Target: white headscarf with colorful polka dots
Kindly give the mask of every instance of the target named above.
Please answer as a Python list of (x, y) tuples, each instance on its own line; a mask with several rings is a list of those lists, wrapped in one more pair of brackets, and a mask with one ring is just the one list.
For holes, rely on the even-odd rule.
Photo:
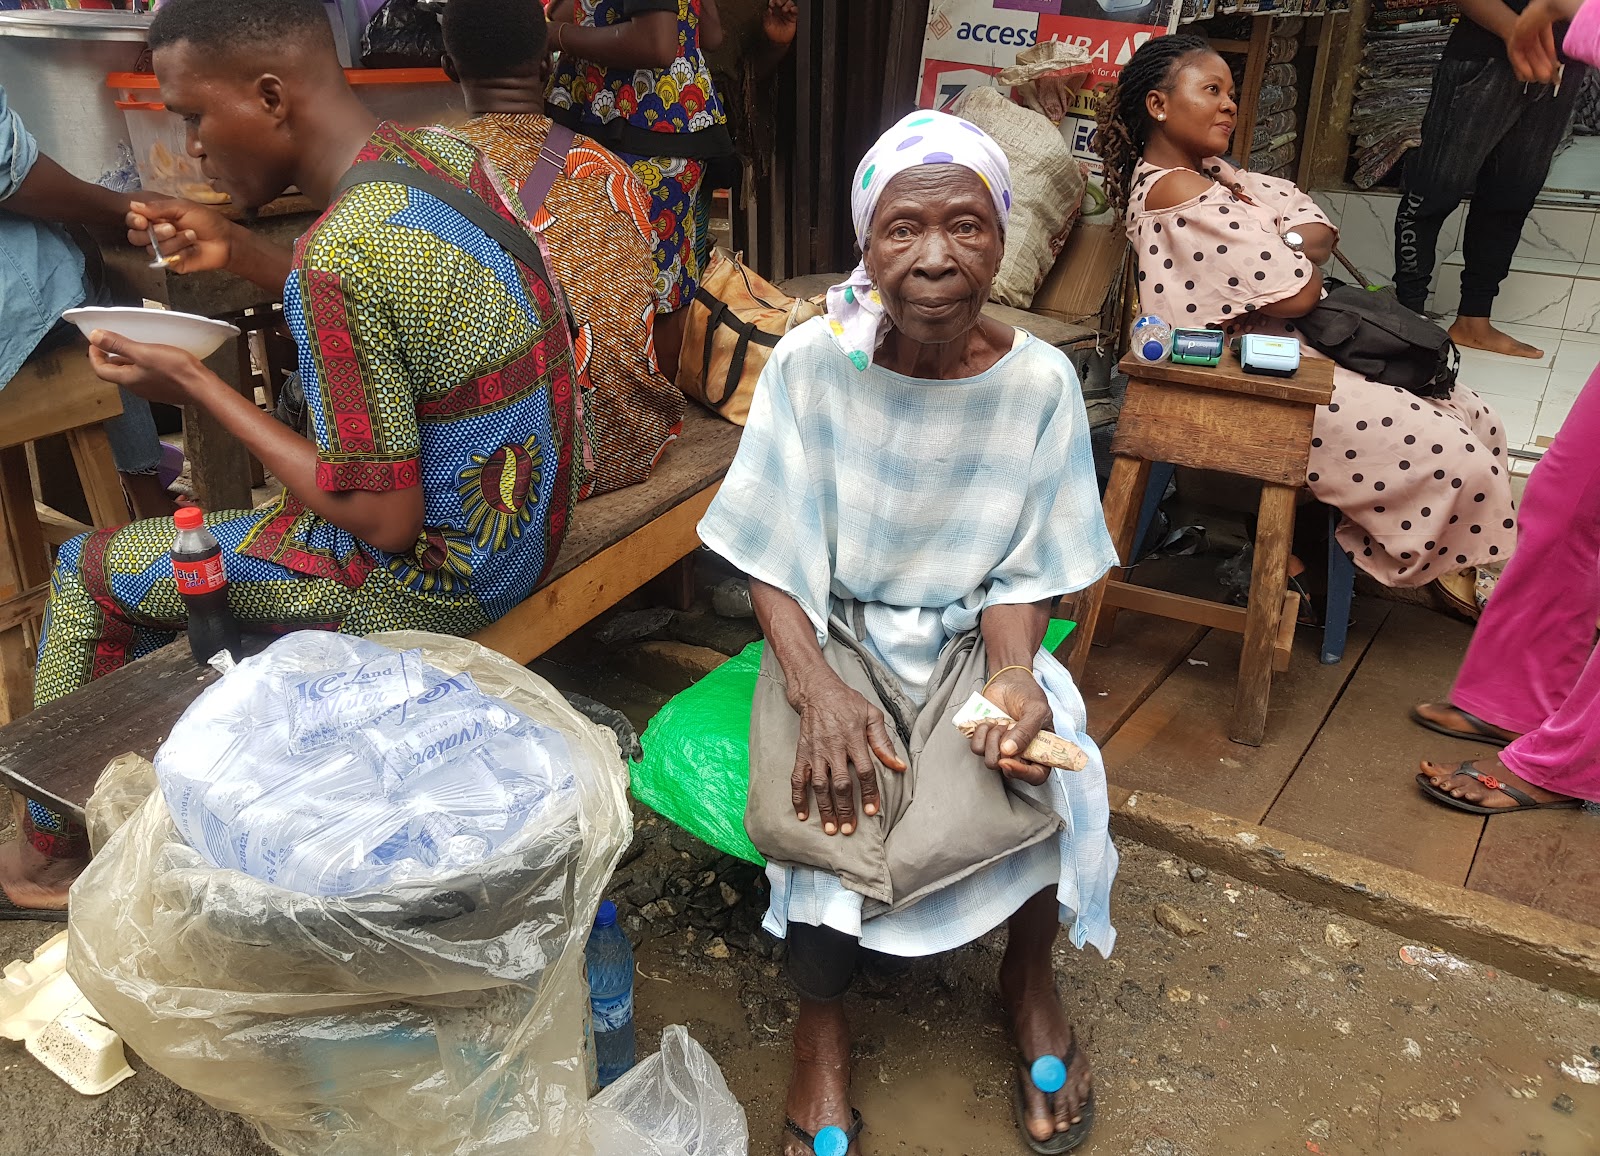
[[(1008, 161), (1003, 151), (981, 128), (961, 118), (931, 110), (918, 110), (903, 118), (880, 138), (859, 164), (851, 190), (852, 213), (858, 246), (865, 247), (882, 191), (895, 176), (908, 169), (924, 165), (957, 164), (978, 173), (993, 198), (1002, 232), (1008, 222), (1011, 206), (1011, 181)], [(858, 265), (847, 281), (829, 290), (827, 297), (827, 318), (835, 338), (860, 371), (869, 367), (890, 322), (863, 263)]]

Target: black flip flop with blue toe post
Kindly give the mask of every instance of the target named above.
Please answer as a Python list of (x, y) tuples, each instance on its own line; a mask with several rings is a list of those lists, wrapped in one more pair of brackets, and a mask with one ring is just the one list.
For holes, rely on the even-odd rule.
[(1035, 1060), (1027, 1072), (1019, 1072), (1014, 1087), (1014, 1113), (1017, 1126), (1030, 1150), (1043, 1156), (1056, 1156), (1076, 1150), (1088, 1139), (1093, 1127), (1095, 1116), (1095, 1100), (1092, 1088), (1079, 1110), (1079, 1120), (1064, 1132), (1059, 1132), (1044, 1140), (1036, 1139), (1027, 1129), (1027, 1107), (1023, 1081), (1028, 1080), (1049, 1096), (1064, 1086), (1078, 1051), (1077, 1037), (1075, 1032), (1072, 1043), (1063, 1057), (1045, 1056)]

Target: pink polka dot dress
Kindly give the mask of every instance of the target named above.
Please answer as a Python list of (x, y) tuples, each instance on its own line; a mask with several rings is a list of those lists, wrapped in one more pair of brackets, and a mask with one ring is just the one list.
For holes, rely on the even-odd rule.
[[(1502, 422), (1482, 399), (1458, 383), (1448, 400), (1430, 401), (1337, 367), (1331, 404), (1317, 409), (1306, 481), (1313, 496), (1343, 513), (1337, 539), (1363, 570), (1390, 587), (1416, 587), (1463, 568), (1506, 561), (1516, 541), (1516, 525)], [(1126, 226), (1138, 257), (1141, 312), (1158, 315), (1177, 327), (1220, 327), (1231, 336), (1247, 331), (1297, 336), (1293, 322), (1266, 317), (1258, 309), (1297, 293), (1314, 270), (1310, 260), (1286, 246), (1281, 234), (1309, 223), (1332, 226), (1310, 197), (1288, 181), (1235, 170), (1216, 157), (1204, 162), (1208, 174), (1233, 173), (1248, 201), (1220, 183), (1181, 205), (1157, 211), (1145, 209), (1146, 196), (1166, 170), (1144, 163), (1135, 175)], [(1306, 344), (1302, 356), (1323, 356)]]

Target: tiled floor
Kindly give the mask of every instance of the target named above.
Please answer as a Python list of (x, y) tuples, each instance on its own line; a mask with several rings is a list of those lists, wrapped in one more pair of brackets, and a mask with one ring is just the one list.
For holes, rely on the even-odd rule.
[[(1494, 310), (1496, 326), (1545, 351), (1537, 361), (1463, 349), (1461, 381), (1490, 400), (1504, 420), (1510, 446), (1539, 453), (1560, 426), (1584, 382), (1600, 362), (1600, 208), (1541, 205), (1532, 212), (1523, 232), (1513, 270), (1503, 285)], [(1340, 249), (1372, 282), (1387, 283), (1393, 271), (1393, 219), (1398, 196), (1391, 192), (1318, 192), (1312, 195), (1340, 228)], [(1462, 257), (1458, 250), (1463, 209), (1452, 215), (1441, 231), (1438, 265), (1430, 307), (1448, 318), (1458, 303)], [(1532, 464), (1520, 463), (1515, 470), (1525, 473)]]

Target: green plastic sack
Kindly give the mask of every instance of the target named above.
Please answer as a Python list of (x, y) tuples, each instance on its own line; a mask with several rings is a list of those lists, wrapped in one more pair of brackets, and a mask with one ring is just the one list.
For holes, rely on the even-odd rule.
[[(765, 643), (756, 641), (665, 704), (649, 724), (641, 740), (644, 757), (631, 765), (631, 790), (637, 800), (720, 851), (758, 865), (765, 861), (748, 839), (742, 822), (748, 793), (749, 728), (753, 698)], [(1053, 652), (1074, 628), (1071, 621), (1052, 620), (1045, 638), (1045, 648)]]

